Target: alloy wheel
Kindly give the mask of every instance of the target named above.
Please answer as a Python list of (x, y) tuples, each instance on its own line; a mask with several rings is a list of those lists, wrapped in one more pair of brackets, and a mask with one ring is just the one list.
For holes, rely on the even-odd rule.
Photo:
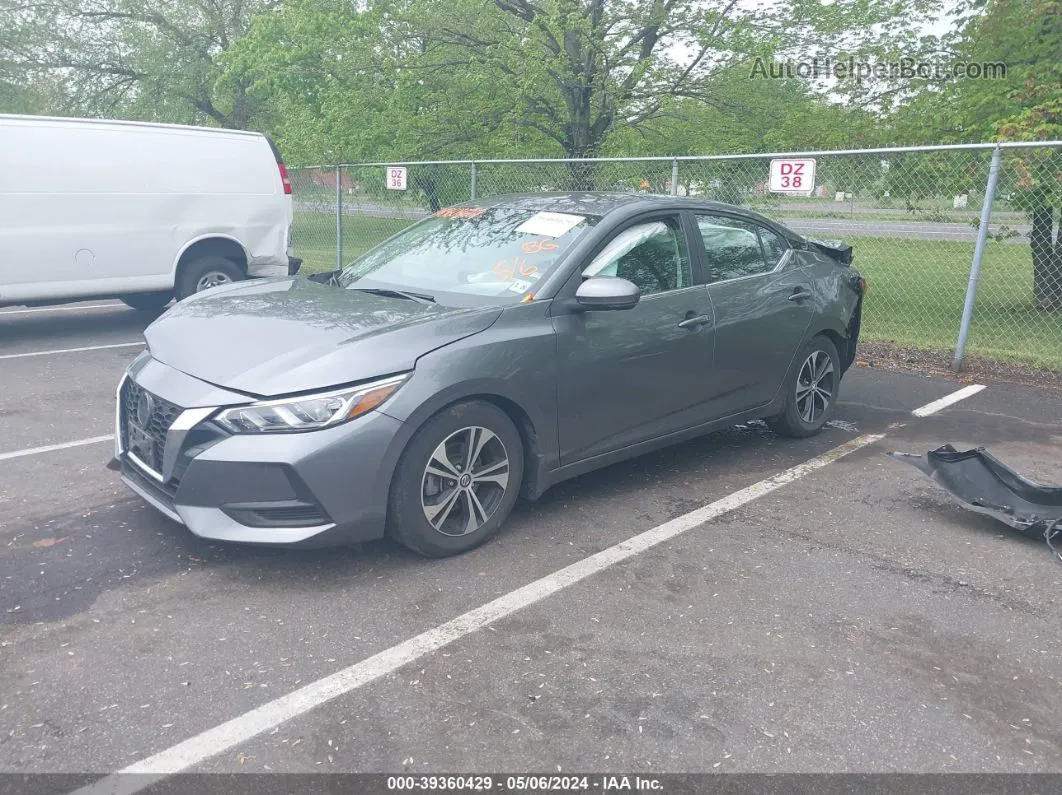
[(508, 485), (510, 468), (507, 450), (498, 435), (483, 426), (465, 427), (451, 434), (436, 447), (425, 468), (421, 488), (421, 503), (425, 517), (433, 528), (442, 535), (461, 536), (475, 532), (489, 520), (503, 499)]
[(825, 351), (815, 350), (810, 354), (801, 367), (796, 385), (796, 408), (804, 423), (813, 424), (827, 411), (836, 390), (836, 376), (832, 359)]

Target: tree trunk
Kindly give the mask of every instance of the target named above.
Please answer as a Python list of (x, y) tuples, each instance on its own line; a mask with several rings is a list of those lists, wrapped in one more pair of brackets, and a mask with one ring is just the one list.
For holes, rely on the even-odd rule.
[(425, 177), (416, 177), (412, 180), (414, 185), (425, 193), (432, 213), (438, 212), (442, 206), (437, 187), (437, 182), (435, 177), (432, 175)]
[(1062, 309), (1062, 239), (1057, 240), (1053, 220), (1054, 208), (1045, 204), (1036, 207), (1032, 213), (1032, 227), (1030, 237), (1033, 271), (1034, 300), (1037, 309), (1054, 310)]
[(592, 191), (596, 189), (596, 175), (597, 169), (596, 164), (588, 162), (569, 162), (567, 165), (570, 177), (569, 182), (570, 190), (577, 191)]

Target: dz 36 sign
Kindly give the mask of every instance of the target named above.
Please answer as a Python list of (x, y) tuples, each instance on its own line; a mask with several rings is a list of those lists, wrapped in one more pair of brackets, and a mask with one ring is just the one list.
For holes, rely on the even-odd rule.
[(811, 195), (815, 186), (815, 159), (772, 159), (770, 165), (769, 191), (775, 193)]
[(387, 188), (395, 190), (407, 190), (407, 169), (404, 167), (396, 167), (392, 166), (387, 168)]

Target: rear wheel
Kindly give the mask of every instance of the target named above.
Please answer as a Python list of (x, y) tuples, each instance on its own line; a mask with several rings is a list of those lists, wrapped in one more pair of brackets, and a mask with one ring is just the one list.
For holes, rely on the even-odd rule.
[(227, 258), (215, 255), (210, 255), (196, 259), (182, 267), (176, 283), (177, 300), (182, 300), (194, 294), (210, 288), (243, 280), (246, 276), (239, 264)]
[(128, 294), (128, 295), (120, 296), (120, 300), (128, 306), (139, 311), (150, 312), (159, 312), (173, 299), (173, 292), (168, 292)]
[(784, 412), (767, 420), (773, 430), (781, 435), (800, 438), (813, 435), (821, 429), (832, 415), (838, 392), (842, 370), (836, 345), (826, 336), (815, 336), (798, 355), (796, 368), (785, 384), (786, 399)]
[(492, 404), (479, 400), (453, 405), (435, 415), (417, 431), (399, 462), (391, 489), (388, 517), (389, 532), (399, 542), (416, 552), (431, 557), (442, 557), (467, 551), (481, 544), (496, 533), (510, 513), (518, 497), (523, 477), (523, 444), (518, 430), (505, 412)]

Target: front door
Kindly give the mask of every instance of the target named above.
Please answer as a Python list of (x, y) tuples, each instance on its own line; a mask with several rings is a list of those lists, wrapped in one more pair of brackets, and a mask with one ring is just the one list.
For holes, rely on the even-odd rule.
[(636, 283), (643, 295), (634, 309), (563, 314), (554, 318), (558, 347), (559, 442), (562, 466), (698, 424), (705, 419), (705, 404), (711, 393), (714, 324), (711, 304), (706, 287), (694, 275), (685, 230), (676, 214), (638, 222), (616, 233), (582, 272), (582, 277), (617, 276)]

